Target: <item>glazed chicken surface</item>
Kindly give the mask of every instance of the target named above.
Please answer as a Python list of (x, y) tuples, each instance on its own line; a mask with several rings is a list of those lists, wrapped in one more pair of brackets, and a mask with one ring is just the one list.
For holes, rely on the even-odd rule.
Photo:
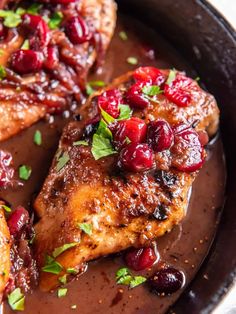
[[(196, 81), (186, 77), (184, 73), (170, 70), (160, 70), (150, 67), (143, 67), (118, 78), (104, 90), (95, 93), (79, 111), (80, 121), (71, 122), (64, 130), (59, 146), (48, 176), (34, 205), (39, 221), (36, 225), (35, 252), (36, 259), (41, 270), (40, 277), (40, 288), (46, 292), (59, 286), (58, 278), (67, 272), (68, 268), (75, 268), (78, 273), (83, 271), (86, 263), (94, 259), (124, 250), (130, 247), (143, 247), (170, 230), (184, 218), (187, 208), (191, 186), (206, 157), (206, 152), (204, 148), (208, 141), (208, 136), (213, 136), (217, 130), (219, 119), (219, 111), (214, 97), (201, 89)], [(47, 270), (56, 265), (57, 270), (53, 273)], [(84, 229), (85, 225), (90, 231)]]
[[(0, 141), (8, 138), (31, 125), (49, 113), (60, 113), (72, 105), (76, 105), (82, 101), (88, 72), (94, 64), (100, 65), (112, 37), (116, 21), (116, 5), (113, 0), (80, 0), (63, 5), (58, 0), (52, 4), (48, 1), (40, 1), (37, 13), (32, 13), (28, 7), (24, 8), (25, 12), (19, 14), (20, 22), (15, 26), (9, 25), (1, 18), (0, 25), (0, 73), (1, 77), (0, 84), (0, 114), (1, 118), (0, 129)], [(22, 2), (6, 1), (0, 1), (0, 8), (17, 12), (17, 9), (22, 8)], [(56, 15), (59, 20), (58, 24), (54, 24)]]

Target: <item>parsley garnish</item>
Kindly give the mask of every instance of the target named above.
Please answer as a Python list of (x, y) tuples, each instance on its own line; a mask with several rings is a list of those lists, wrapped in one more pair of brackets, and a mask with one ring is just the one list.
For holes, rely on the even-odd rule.
[(128, 61), (126, 62), (132, 65), (137, 65), (138, 63), (138, 59), (135, 57), (128, 57), (126, 61)]
[(1, 16), (4, 20), (3, 24), (7, 27), (12, 28), (16, 27), (22, 22), (21, 15), (16, 13), (16, 12), (9, 10), (0, 10), (0, 18)]
[(16, 288), (15, 290), (11, 292), (8, 296), (8, 302), (12, 310), (21, 311), (25, 310), (24, 309), (25, 297), (21, 292), (20, 288)]
[(119, 31), (119, 37), (124, 41), (128, 40), (128, 37), (126, 32), (125, 31), (121, 31), (120, 33)]
[(130, 287), (131, 289), (134, 288), (139, 285), (143, 283), (147, 280), (145, 277), (141, 276), (134, 276), (130, 283)]
[(170, 70), (169, 73), (166, 83), (167, 85), (171, 85), (174, 80), (175, 80), (176, 76), (176, 70), (174, 69), (175, 70)]
[(89, 96), (93, 94), (94, 93), (94, 89), (91, 87), (89, 83), (87, 84), (86, 85), (86, 89), (85, 87), (86, 91), (86, 94)]
[(33, 3), (27, 10), (27, 13), (29, 13), (33, 15), (37, 15), (39, 14), (39, 10), (42, 8), (42, 4), (37, 3)]
[(68, 289), (66, 288), (62, 288), (58, 289), (58, 290), (57, 294), (59, 298), (64, 297), (66, 296)]
[(53, 257), (55, 258), (60, 255), (65, 251), (79, 244), (77, 243), (79, 242), (72, 242), (74, 243), (70, 243), (62, 245), (61, 247), (55, 248), (52, 254)]
[(117, 151), (115, 151), (111, 143), (110, 139), (106, 138), (103, 134), (94, 134), (93, 137), (92, 149), (92, 153), (96, 161), (97, 160), (103, 157), (104, 157), (117, 153)]
[(6, 76), (6, 71), (4, 67), (4, 66), (1, 65), (0, 68), (0, 80), (4, 79)]
[(63, 15), (62, 12), (58, 11), (59, 12), (55, 12), (50, 19), (48, 23), (49, 28), (53, 30), (59, 28), (63, 19)]
[(114, 122), (115, 120), (115, 119), (100, 107), (102, 117), (104, 121), (108, 124), (110, 124)]
[(130, 118), (132, 113), (132, 111), (130, 107), (127, 105), (121, 104), (119, 105), (120, 113), (120, 114), (117, 120), (126, 120)]
[(59, 150), (58, 154), (60, 154), (56, 156), (56, 157), (58, 161), (56, 167), (56, 171), (58, 172), (69, 162), (70, 158), (68, 152), (67, 152), (62, 153), (62, 156), (60, 151)]
[(0, 205), (7, 213), (10, 213), (11, 212), (11, 208), (5, 205)]
[(132, 276), (128, 268), (122, 268), (118, 270), (116, 274), (116, 282), (117, 284), (128, 285), (131, 289), (143, 283), (147, 280), (145, 277), (141, 276)]
[(42, 135), (40, 131), (38, 130), (36, 130), (34, 136), (34, 143), (39, 146), (42, 144)]
[(100, 80), (96, 80), (98, 81), (90, 81), (88, 84), (92, 87), (104, 87), (105, 86), (105, 82)]
[(92, 224), (86, 223), (79, 223), (78, 226), (83, 232), (90, 236), (92, 233)]
[(195, 80), (197, 82), (201, 81), (200, 80), (200, 77), (196, 77)]
[(59, 282), (64, 285), (67, 283), (67, 275), (66, 274), (58, 278)]
[(79, 145), (88, 146), (89, 145), (87, 141), (81, 140), (79, 141), (77, 141), (73, 143), (73, 146), (81, 146)]
[(146, 95), (149, 96), (153, 96), (163, 93), (163, 89), (162, 91), (158, 85), (153, 85), (151, 86), (145, 86), (142, 88), (142, 92)]
[(60, 273), (63, 268), (61, 264), (57, 262), (51, 257), (50, 256), (51, 260), (50, 263), (48, 259), (48, 264), (45, 265), (42, 269), (43, 272), (47, 272), (49, 273), (56, 274), (56, 275)]
[(73, 274), (74, 275), (78, 274), (78, 270), (74, 268), (67, 268), (66, 270), (68, 274)]
[(21, 49), (26, 50), (28, 50), (30, 48), (30, 44), (28, 39), (26, 39), (21, 47)]
[(23, 165), (19, 167), (19, 175), (20, 179), (27, 181), (30, 178), (32, 171), (31, 167), (26, 165)]

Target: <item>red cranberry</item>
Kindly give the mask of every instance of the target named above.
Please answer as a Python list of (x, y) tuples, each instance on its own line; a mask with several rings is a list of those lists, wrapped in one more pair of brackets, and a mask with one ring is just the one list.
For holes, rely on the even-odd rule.
[(9, 218), (7, 222), (9, 229), (11, 235), (15, 237), (19, 236), (20, 231), (25, 227), (28, 222), (29, 224), (29, 216), (28, 211), (24, 208), (20, 206), (18, 207), (17, 207), (15, 211), (13, 211)]
[(125, 259), (127, 266), (133, 270), (138, 271), (144, 270), (151, 267), (156, 261), (157, 259), (157, 257), (153, 249), (151, 248), (142, 248), (140, 249), (134, 249), (126, 253), (125, 258)]
[(121, 92), (117, 89), (111, 89), (104, 92), (100, 95), (98, 97), (98, 106), (106, 112), (115, 119), (119, 117), (120, 112), (119, 107), (120, 102), (121, 104), (122, 97)]
[(118, 161), (118, 166), (122, 169), (129, 171), (136, 172), (145, 171), (151, 169), (153, 165), (154, 158), (152, 150), (151, 150), (147, 144), (143, 144), (131, 143), (124, 148), (123, 148), (120, 154)]
[(152, 291), (158, 294), (171, 294), (175, 292), (181, 288), (183, 286), (184, 282), (184, 277), (183, 273), (176, 269), (172, 267), (168, 267), (160, 270), (155, 273), (150, 279), (149, 277), (148, 283), (150, 284)]
[(169, 149), (173, 142), (174, 136), (173, 137), (173, 132), (170, 126), (167, 121), (161, 120), (157, 120), (159, 121), (154, 121), (149, 123), (148, 130), (147, 141), (154, 151), (159, 152), (163, 151), (164, 150)]
[(164, 94), (168, 100), (172, 101), (174, 103), (178, 106), (183, 107), (190, 105), (192, 99), (190, 90), (193, 89), (193, 81), (189, 78), (186, 77), (182, 75), (178, 75), (176, 79), (169, 85), (165, 84), (164, 90)]
[(149, 105), (149, 101), (147, 97), (143, 94), (142, 89), (144, 86), (148, 85), (147, 82), (142, 82), (140, 81), (131, 86), (127, 92), (126, 96), (127, 100), (127, 101), (132, 107), (137, 108), (143, 109), (147, 107)]
[(114, 146), (118, 149), (120, 149), (125, 146), (130, 142), (135, 143), (141, 143), (145, 141), (147, 130), (147, 126), (144, 120), (142, 120), (136, 117), (129, 118), (131, 119), (121, 121), (111, 125), (110, 128), (113, 134), (113, 142)]
[(17, 72), (21, 74), (25, 74), (38, 71), (42, 68), (43, 60), (42, 53), (31, 50), (18, 50), (12, 54), (12, 61), (11, 59), (12, 68)]
[(82, 17), (76, 16), (71, 18), (67, 21), (66, 28), (66, 32), (70, 40), (73, 44), (81, 44), (90, 40), (92, 36), (88, 26)]
[(165, 78), (163, 74), (162, 74), (160, 70), (154, 67), (138, 67), (134, 72), (133, 77), (138, 81), (151, 81), (152, 83), (160, 86), (165, 80)]
[(4, 187), (9, 184), (14, 174), (14, 170), (15, 169), (11, 168), (12, 162), (12, 155), (9, 153), (4, 151), (0, 151), (0, 187)]
[(23, 24), (27, 29), (29, 33), (30, 37), (29, 39), (30, 43), (30, 48), (34, 50), (41, 50), (48, 45), (49, 41), (49, 30), (47, 24), (43, 19), (43, 18), (38, 15), (24, 14), (23, 17)]
[(204, 162), (204, 150), (200, 142), (198, 133), (192, 128), (184, 124), (180, 124), (174, 128), (174, 144), (171, 150), (173, 154), (173, 158), (172, 163), (175, 167), (182, 171), (191, 172), (198, 170), (202, 166)]
[(47, 52), (46, 59), (44, 61), (44, 67), (45, 67), (50, 70), (52, 70), (56, 68), (58, 64), (59, 61), (58, 50), (56, 46), (51, 46), (47, 47)]

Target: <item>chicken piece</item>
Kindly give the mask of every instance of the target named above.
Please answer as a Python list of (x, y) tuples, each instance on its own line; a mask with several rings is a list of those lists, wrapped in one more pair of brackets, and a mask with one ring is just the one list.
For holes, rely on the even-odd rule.
[[(36, 200), (34, 206), (40, 220), (36, 225), (35, 254), (39, 267), (44, 267), (46, 255), (53, 256), (61, 266), (58, 275), (42, 271), (40, 277), (40, 286), (42, 290), (48, 291), (59, 286), (58, 277), (66, 273), (66, 268), (75, 268), (79, 271), (86, 262), (106, 255), (124, 250), (132, 246), (137, 247), (148, 245), (153, 240), (169, 231), (183, 219), (187, 209), (190, 189), (198, 171), (187, 172), (181, 171), (171, 165), (162, 168), (162, 163), (150, 171), (134, 173), (117, 171), (117, 154), (112, 155), (96, 160), (92, 154), (90, 145), (74, 145), (76, 141), (86, 138), (92, 128), (86, 126), (98, 113), (97, 96), (103, 92), (101, 91), (91, 97), (80, 111), (81, 121), (77, 122), (71, 122), (65, 129), (60, 142), (58, 151), (55, 157), (48, 176), (39, 195)], [(219, 111), (213, 96), (203, 91), (195, 81), (191, 80), (192, 96), (192, 102), (186, 107), (180, 107), (170, 101), (161, 93), (151, 100), (151, 104), (143, 110), (134, 110), (134, 116), (139, 117), (146, 121), (162, 118), (166, 119), (172, 126), (181, 123), (196, 124), (195, 128), (200, 132), (208, 129), (211, 136), (216, 132), (219, 119)], [(117, 79), (106, 89), (119, 88), (124, 94), (134, 81), (132, 72)], [(165, 152), (155, 154), (156, 160), (165, 163)], [(88, 234), (81, 230), (82, 223), (92, 227), (92, 232)], [(55, 249), (61, 247), (66, 244), (70, 244), (65, 251), (55, 255)], [(169, 71), (164, 69), (163, 75), (167, 76)]]
[(0, 41), (0, 48), (1, 52), (0, 61), (0, 66), (4, 67), (6, 72), (4, 80), (0, 80), (0, 96), (1, 100), (0, 107), (1, 118), (0, 129), (0, 141), (4, 140), (24, 129), (28, 127), (46, 115), (47, 112), (61, 112), (74, 101), (81, 103), (88, 73), (92, 66), (96, 63), (100, 66), (113, 34), (116, 21), (116, 5), (113, 0), (81, 0), (59, 9), (63, 14), (65, 22), (72, 16), (81, 16), (85, 21), (93, 33), (93, 40), (87, 41), (81, 44), (74, 45), (69, 39), (66, 33), (60, 29), (48, 30), (50, 39), (47, 47), (55, 46), (59, 54), (59, 62), (55, 65), (49, 65), (53, 68), (48, 69), (43, 66), (42, 70), (32, 73), (19, 75), (11, 70), (11, 57), (14, 52), (20, 49), (25, 39), (22, 36), (21, 25), (16, 28), (8, 29), (5, 38)]
[(9, 278), (10, 268), (11, 263), (10, 262), (10, 236), (4, 214), (4, 210), (1, 205), (3, 205), (2, 201), (0, 204), (0, 304), (2, 299), (4, 290)]

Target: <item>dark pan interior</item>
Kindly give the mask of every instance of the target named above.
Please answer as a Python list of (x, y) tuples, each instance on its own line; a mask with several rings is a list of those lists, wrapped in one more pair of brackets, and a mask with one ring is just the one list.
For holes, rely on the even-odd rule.
[[(189, 313), (189, 308), (192, 314), (209, 313), (219, 301), (232, 283), (236, 273), (236, 252), (235, 248), (236, 232), (236, 147), (234, 140), (236, 136), (236, 33), (217, 11), (203, 0), (191, 0), (187, 1), (177, 0), (120, 0), (118, 3), (122, 11), (135, 16), (165, 36), (186, 59), (191, 62), (209, 91), (215, 95), (221, 109), (221, 128), (226, 156), (227, 170), (227, 184), (224, 210), (215, 240), (208, 256), (195, 279), (172, 309), (174, 313)], [(208, 280), (204, 274), (208, 275)]]

